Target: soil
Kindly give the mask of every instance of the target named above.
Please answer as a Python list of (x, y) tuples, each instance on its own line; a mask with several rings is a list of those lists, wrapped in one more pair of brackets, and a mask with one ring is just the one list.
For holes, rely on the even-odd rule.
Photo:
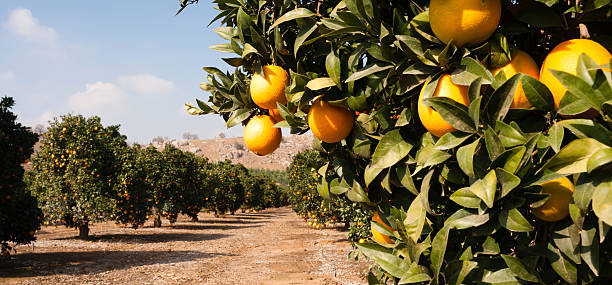
[(332, 284), (367, 284), (364, 278), (368, 265), (365, 261), (348, 259), (348, 253), (353, 249), (345, 237), (347, 233), (338, 228), (313, 230), (288, 207), (249, 213), (239, 213), (218, 218), (206, 213), (200, 213), (198, 222), (193, 222), (189, 217), (182, 217), (172, 226), (164, 219), (162, 228), (154, 228), (151, 221), (142, 228), (134, 229), (109, 223), (94, 224), (90, 229), (91, 239), (86, 241), (76, 239), (77, 230), (63, 227), (43, 227), (37, 235), (37, 240), (33, 245), (17, 247), (17, 253), (8, 258), (0, 256), (0, 283), (17, 284)]

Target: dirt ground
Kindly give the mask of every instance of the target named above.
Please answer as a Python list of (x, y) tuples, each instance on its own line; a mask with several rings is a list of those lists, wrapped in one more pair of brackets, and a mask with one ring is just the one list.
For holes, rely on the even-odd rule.
[(163, 228), (153, 228), (151, 222), (138, 230), (109, 223), (96, 224), (91, 229), (92, 239), (88, 241), (75, 240), (78, 231), (62, 227), (42, 227), (33, 246), (20, 246), (10, 259), (0, 258), (0, 283), (17, 284), (281, 284), (365, 284), (364, 276), (368, 266), (364, 261), (357, 262), (347, 258), (352, 246), (345, 239), (346, 232), (336, 229), (313, 230), (288, 207), (252, 213), (242, 213), (216, 218), (209, 214), (201, 213), (198, 222), (192, 222), (186, 217), (180, 217), (178, 222), (171, 227), (165, 220)]

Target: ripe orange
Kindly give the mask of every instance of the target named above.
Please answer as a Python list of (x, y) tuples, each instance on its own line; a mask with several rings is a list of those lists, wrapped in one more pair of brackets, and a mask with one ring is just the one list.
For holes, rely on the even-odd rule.
[(598, 65), (609, 63), (612, 55), (606, 48), (594, 41), (586, 39), (572, 39), (558, 44), (546, 57), (542, 65), (540, 72), (540, 81), (549, 88), (554, 98), (555, 104), (555, 109), (558, 109), (560, 101), (566, 93), (567, 89), (561, 82), (557, 80), (549, 70), (560, 70), (575, 75), (577, 74), (577, 68), (579, 57), (583, 52), (594, 60)]
[[(522, 73), (530, 76), (536, 79), (539, 79), (539, 68), (532, 57), (525, 52), (517, 49), (515, 49), (512, 56), (512, 60), (504, 66), (493, 70), (492, 72), (495, 76), (500, 72), (504, 73), (506, 78), (508, 79), (518, 73)], [(515, 91), (511, 108), (518, 109), (527, 109), (533, 107), (526, 97), (520, 81), (518, 84)]]
[(352, 112), (346, 109), (332, 105), (319, 98), (315, 100), (310, 108), (308, 115), (308, 124), (313, 134), (322, 141), (329, 143), (335, 143), (340, 141), (347, 137), (351, 133), (354, 123), (354, 116)]
[(284, 119), (280, 114), (278, 109), (276, 108), (272, 109), (269, 109), (269, 115), (272, 117), (274, 121), (278, 123), (279, 122), (284, 121)]
[[(435, 136), (440, 137), (449, 132), (455, 131), (456, 129), (443, 119), (441, 115), (431, 108), (424, 105), (423, 100), (424, 91), (429, 83), (428, 81), (424, 85), (420, 93), (418, 101), (418, 111), (419, 117), (424, 127)], [(467, 106), (469, 105), (468, 88), (467, 86), (460, 86), (453, 83), (449, 74), (444, 74), (440, 79), (432, 97), (447, 97), (459, 103)]]
[[(371, 231), (374, 239), (382, 243), (386, 243), (390, 244), (394, 243), (388, 235), (385, 235), (379, 232), (373, 228), (371, 228)], [(377, 222), (381, 224), (390, 231), (396, 231), (388, 225), (384, 223), (380, 217), (378, 212), (377, 212), (373, 215), (372, 220), (373, 222)]]
[(574, 187), (573, 183), (566, 177), (563, 177), (540, 184), (543, 188), (541, 192), (550, 194), (550, 198), (541, 206), (532, 210), (532, 213), (540, 220), (549, 222), (553, 222), (561, 220), (568, 216), (569, 212), (569, 204), (572, 198)]
[(474, 46), (488, 39), (495, 31), (499, 23), (501, 15), (501, 0), (431, 0), (429, 8), (429, 15), (430, 25), (434, 33), (442, 42), (447, 43), (451, 40), (457, 47), (468, 46)]
[(275, 123), (271, 116), (261, 115), (251, 118), (244, 130), (244, 141), (248, 149), (254, 153), (261, 156), (269, 154), (276, 150), (280, 144), (282, 136), (281, 129), (273, 127)]
[(285, 94), (285, 89), (286, 85), (289, 85), (289, 78), (287, 73), (282, 67), (271, 65), (263, 67), (264, 76), (256, 73), (251, 77), (250, 90), (251, 97), (254, 103), (261, 108), (268, 109), (272, 109), (277, 107), (276, 103), (278, 102), (284, 105), (287, 101)]

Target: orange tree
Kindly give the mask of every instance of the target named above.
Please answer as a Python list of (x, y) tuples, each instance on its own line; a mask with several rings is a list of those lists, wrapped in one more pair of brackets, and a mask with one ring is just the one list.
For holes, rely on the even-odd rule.
[[(376, 239), (357, 245), (362, 253), (374, 261), (377, 269), (367, 279), (373, 284), (392, 280), (397, 283), (569, 283), (610, 282), (612, 270), (609, 231), (612, 220), (612, 164), (612, 82), (610, 73), (612, 9), (610, 1), (500, 0), (447, 0), (375, 1), (371, 0), (299, 1), (260, 1), (216, 0), (221, 26), (214, 30), (227, 42), (212, 46), (215, 50), (236, 54), (223, 60), (236, 69), (228, 73), (213, 67), (204, 67), (208, 75), (200, 87), (209, 93), (208, 102), (197, 100), (197, 106), (186, 104), (190, 114), (219, 114), (232, 126), (269, 111), (253, 103), (249, 80), (267, 72), (266, 65), (277, 65), (289, 74), (284, 101), (275, 97), (277, 108), (283, 120), (276, 127), (289, 127), (294, 134), (310, 130), (319, 138), (314, 142), (325, 158), (318, 187), (320, 195), (338, 194), (378, 210), (370, 226)], [(181, 1), (182, 8), (196, 1)]]
[(118, 181), (116, 188), (118, 192), (116, 202), (114, 209), (114, 219), (118, 222), (125, 224), (131, 224), (135, 228), (141, 226), (147, 221), (154, 203), (153, 194), (154, 185), (149, 177), (149, 173), (154, 172), (157, 166), (154, 161), (149, 160), (148, 152), (137, 144), (130, 147), (123, 152), (122, 163), (122, 167), (118, 176)]
[(47, 131), (42, 137), (40, 150), (33, 160), (33, 168), (30, 174), (30, 190), (36, 195), (45, 214), (45, 223), (57, 224), (62, 223), (66, 226), (79, 229), (79, 237), (83, 239), (88, 238), (89, 230), (89, 222), (109, 220), (115, 208), (117, 175), (121, 169), (121, 156), (126, 147), (126, 137), (119, 133), (119, 126), (102, 126), (99, 117), (86, 118), (80, 115), (65, 115), (51, 123)]
[(264, 185), (260, 182), (263, 182), (263, 176), (253, 175), (246, 173), (241, 175), (240, 179), (244, 189), (245, 195), (244, 203), (241, 208), (242, 212), (244, 212), (247, 210), (261, 210), (265, 209), (264, 202)]
[(0, 101), (0, 153), (3, 153), (0, 157), (0, 255), (9, 254), (12, 246), (8, 243), (25, 244), (35, 240), (34, 232), (39, 229), (42, 222), (42, 213), (35, 198), (26, 190), (26, 186), (23, 180), (24, 176), (24, 171), (22, 164), (28, 160), (33, 151), (33, 147), (38, 138), (30, 129), (16, 122), (17, 116), (12, 113), (11, 109), (15, 101), (9, 97), (3, 97)]
[(216, 216), (224, 214), (227, 212), (233, 214), (242, 206), (245, 201), (245, 187), (242, 180), (248, 175), (248, 171), (242, 164), (233, 164), (228, 160), (215, 163), (210, 167), (207, 178), (210, 184), (210, 194), (207, 195), (206, 206), (207, 210), (214, 213)]

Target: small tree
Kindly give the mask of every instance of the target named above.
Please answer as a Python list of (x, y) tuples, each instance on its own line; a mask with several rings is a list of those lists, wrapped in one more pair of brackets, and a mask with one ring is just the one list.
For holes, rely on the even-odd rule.
[(35, 198), (27, 192), (23, 178), (24, 171), (21, 164), (29, 158), (33, 151), (33, 146), (37, 139), (37, 135), (27, 128), (16, 122), (17, 116), (10, 111), (14, 104), (14, 100), (9, 97), (3, 97), (0, 102), (0, 154), (0, 201), (0, 255), (8, 254), (11, 249), (9, 242), (20, 244), (25, 244), (35, 240), (34, 232), (39, 229), (42, 221), (42, 213)]
[(32, 181), (30, 188), (40, 201), (45, 215), (46, 223), (57, 224), (62, 222), (65, 226), (79, 229), (79, 238), (87, 240), (89, 233), (89, 222), (109, 220), (115, 208), (117, 175), (121, 169), (121, 157), (126, 148), (126, 137), (119, 133), (119, 125), (103, 127), (99, 117), (86, 118), (80, 115), (66, 115), (53, 121), (42, 139), (41, 149), (33, 160)]
[(233, 214), (239, 209), (244, 202), (245, 196), (245, 191), (240, 176), (249, 171), (240, 164), (236, 165), (232, 164), (230, 160), (216, 163), (212, 167), (207, 179), (210, 179), (211, 187), (211, 194), (208, 196), (207, 205), (208, 210), (214, 212), (216, 216), (223, 214), (229, 211)]
[(195, 134), (188, 132), (184, 132), (186, 133), (183, 133), (182, 137), (184, 138), (182, 139), (189, 140), (198, 140), (199, 138), (197, 134)]
[(116, 204), (114, 208), (114, 219), (119, 222), (126, 224), (131, 224), (135, 228), (143, 225), (146, 221), (152, 209), (154, 200), (152, 198), (154, 191), (154, 186), (149, 175), (156, 168), (151, 163), (147, 151), (142, 149), (141, 146), (136, 144), (124, 151), (122, 159), (122, 167), (119, 174), (116, 189), (118, 190)]

